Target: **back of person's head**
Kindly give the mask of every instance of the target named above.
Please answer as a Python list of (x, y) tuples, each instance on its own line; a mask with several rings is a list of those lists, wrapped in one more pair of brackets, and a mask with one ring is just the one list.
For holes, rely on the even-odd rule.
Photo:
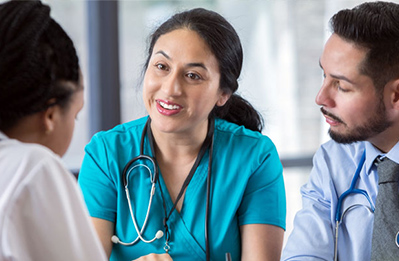
[(358, 48), (364, 48), (368, 51), (366, 57), (361, 66), (360, 72), (370, 77), (373, 81), (377, 89), (381, 91), (387, 82), (393, 79), (399, 78), (399, 5), (394, 3), (386, 2), (371, 2), (369, 3), (364, 3), (352, 9), (348, 9), (340, 11), (331, 18), (330, 22), (333, 33), (337, 34), (344, 39), (355, 44)]
[(80, 70), (78, 58), (72, 41), (58, 23), (50, 17), (50, 8), (39, 1), (10, 1), (0, 5), (0, 130), (5, 130), (11, 128), (26, 116), (42, 111), (56, 104), (63, 108), (67, 108), (72, 95), (79, 84), (70, 85), (65, 82), (79, 83), (80, 77)]
[(220, 71), (220, 87), (222, 91), (228, 94), (232, 94), (228, 102), (222, 107), (215, 107), (210, 116), (221, 118), (240, 125), (244, 125), (246, 128), (260, 132), (263, 127), (263, 120), (261, 116), (248, 102), (238, 95), (234, 94), (238, 88), (238, 79), (240, 75), (243, 61), (243, 53), (240, 40), (236, 32), (230, 23), (218, 13), (201, 8), (198, 8), (175, 14), (160, 26), (151, 36), (147, 59), (144, 68), (146, 70), (153, 51), (153, 48), (159, 37), (172, 31), (184, 28), (194, 31), (206, 42), (213, 54), (217, 59)]

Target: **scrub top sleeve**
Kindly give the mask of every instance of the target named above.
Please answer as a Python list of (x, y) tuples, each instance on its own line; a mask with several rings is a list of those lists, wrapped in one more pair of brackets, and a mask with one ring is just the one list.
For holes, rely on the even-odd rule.
[(94, 217), (107, 220), (115, 223), (116, 215), (117, 190), (115, 182), (110, 175), (108, 164), (108, 156), (107, 149), (101, 137), (97, 133), (85, 148), (85, 154), (79, 175), (78, 182), (81, 188), (88, 209), (91, 216)]
[(238, 212), (239, 225), (252, 224), (268, 224), (281, 227), (285, 230), (286, 218), (286, 201), (284, 183), (282, 172), (282, 166), (276, 149), (273, 143), (267, 139), (268, 143), (260, 143), (260, 150), (265, 152), (259, 154), (261, 155), (259, 165), (254, 171), (248, 181)]

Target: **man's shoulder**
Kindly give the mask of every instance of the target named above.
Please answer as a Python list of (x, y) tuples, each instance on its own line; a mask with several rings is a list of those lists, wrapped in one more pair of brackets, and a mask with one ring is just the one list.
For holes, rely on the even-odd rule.
[(335, 142), (334, 140), (330, 140), (322, 144), (316, 153), (316, 155), (321, 154), (325, 156), (336, 158), (346, 157), (353, 157), (359, 153), (359, 151), (363, 151), (365, 147), (365, 142), (357, 142), (346, 144)]
[(358, 165), (362, 156), (366, 146), (366, 142), (357, 142), (348, 144), (344, 144), (338, 143), (334, 141), (328, 141), (320, 146), (313, 158), (313, 171), (327, 173), (334, 176), (338, 173), (345, 173), (348, 171), (354, 171)]

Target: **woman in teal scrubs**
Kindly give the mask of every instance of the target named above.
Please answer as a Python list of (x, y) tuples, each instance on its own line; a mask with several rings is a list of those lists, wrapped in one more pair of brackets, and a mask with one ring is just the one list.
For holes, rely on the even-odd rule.
[[(79, 182), (95, 226), (105, 249), (111, 260), (208, 260), (225, 260), (225, 254), (229, 252), (233, 260), (279, 260), (285, 227), (286, 205), (282, 168), (275, 146), (269, 138), (261, 134), (262, 118), (247, 101), (236, 94), (243, 56), (240, 40), (232, 26), (219, 14), (203, 9), (194, 9), (174, 15), (160, 26), (152, 35), (145, 67), (143, 86), (143, 98), (148, 116), (116, 127), (111, 130), (96, 134), (88, 145), (79, 178)], [(159, 173), (147, 220), (146, 216), (150, 198), (151, 178), (146, 168), (135, 163), (128, 168), (128, 185), (131, 207), (138, 229), (134, 226), (125, 191), (122, 173), (128, 162), (141, 154), (154, 157)], [(127, 247), (119, 242), (130, 242), (135, 241), (145, 222), (145, 229), (140, 233), (143, 239), (152, 240), (160, 229), (164, 235), (150, 243), (139, 240)], [(119, 240), (110, 241), (114, 234)]]

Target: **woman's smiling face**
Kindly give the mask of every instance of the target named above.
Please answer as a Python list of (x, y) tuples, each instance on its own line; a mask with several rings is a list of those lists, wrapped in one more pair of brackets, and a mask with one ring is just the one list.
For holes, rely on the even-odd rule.
[(229, 97), (229, 95), (222, 92), (219, 87), (220, 79), (220, 75), (218, 62), (206, 43), (197, 33), (188, 29), (177, 29), (159, 37), (154, 46), (152, 54), (145, 74), (144, 81), (143, 97), (145, 106), (152, 120), (152, 127), (162, 132), (171, 133), (190, 133), (194, 130), (207, 128), (207, 121), (209, 114), (216, 105), (223, 106)]

